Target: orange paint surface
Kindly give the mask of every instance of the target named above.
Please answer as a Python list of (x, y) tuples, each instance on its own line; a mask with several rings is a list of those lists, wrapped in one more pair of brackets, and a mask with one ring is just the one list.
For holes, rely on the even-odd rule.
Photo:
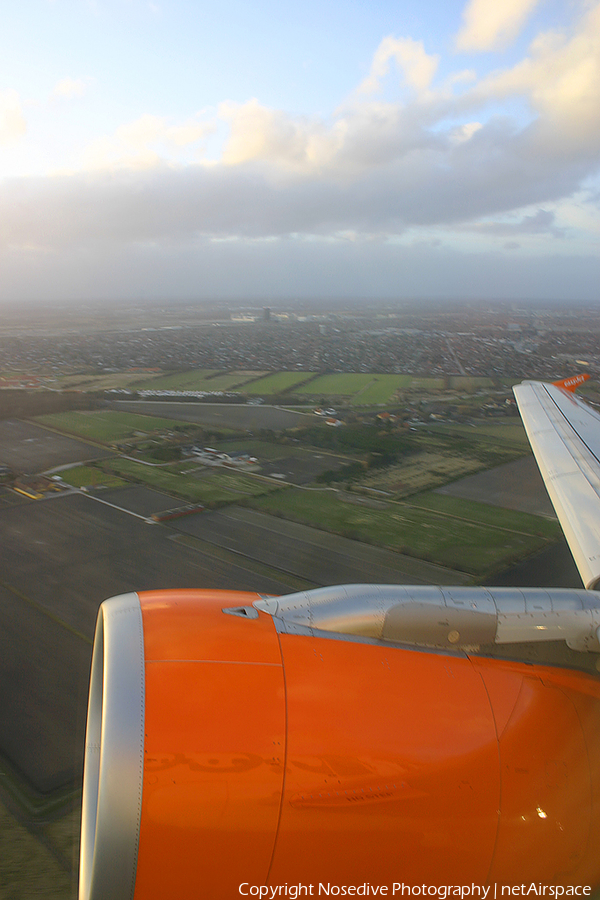
[[(600, 752), (600, 685), (594, 677), (572, 671), (485, 659), (472, 659), (487, 685), (495, 685), (500, 677), (521, 675), (519, 693), (499, 739), (502, 791), (500, 826), (489, 881), (508, 884), (523, 882), (568, 885), (598, 884), (600, 880), (600, 860), (596, 849), (600, 835), (600, 810), (597, 805), (599, 780), (594, 763)], [(493, 705), (498, 706), (504, 702), (490, 691)]]
[(590, 374), (580, 374), (569, 378), (553, 382), (554, 385), (570, 392), (575, 392), (575, 391), (579, 385), (590, 379)]
[(146, 695), (143, 799), (135, 900), (162, 900), (166, 898), (235, 897), (240, 881), (265, 882), (276, 835), (284, 770), (285, 722), (283, 673), (275, 629), (269, 617), (249, 621), (221, 613), (222, 606), (243, 604), (257, 595), (215, 595), (181, 593), (171, 609), (158, 595), (141, 595), (146, 649)]
[(224, 900), (237, 896), (239, 884), (331, 883), (490, 884), (600, 884), (600, 775), (600, 684), (591, 676), (547, 667), (276, 632), (272, 618), (262, 612), (256, 620), (223, 614), (222, 607), (252, 604), (255, 593), (180, 591), (141, 594), (146, 662), (145, 759), (141, 827), (135, 900), (197, 897)]
[(344, 884), (405, 882), (426, 884), (485, 882), (495, 842), (500, 791), (497, 744), (493, 718), (484, 686), (468, 659), (345, 641), (281, 635), (288, 699), (288, 746), (285, 791), (280, 829), (270, 884), (308, 880)]
[[(243, 618), (222, 614), (222, 608), (250, 605), (259, 598), (259, 594), (230, 591), (210, 591), (183, 590), (143, 592), (139, 594), (143, 614), (145, 659), (200, 659), (261, 662), (282, 664), (271, 617), (248, 621)], [(254, 627), (249, 629), (250, 622)]]

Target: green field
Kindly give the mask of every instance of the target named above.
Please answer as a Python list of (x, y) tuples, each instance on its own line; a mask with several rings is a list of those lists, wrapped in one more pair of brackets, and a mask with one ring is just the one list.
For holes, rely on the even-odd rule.
[(436, 452), (436, 447), (420, 453), (415, 453), (397, 464), (371, 470), (360, 480), (359, 485), (368, 488), (382, 491), (399, 498), (441, 486), (462, 477), (472, 474), (485, 467), (484, 462), (465, 453)]
[(391, 398), (398, 389), (408, 387), (411, 382), (411, 376), (397, 375), (344, 373), (320, 376), (307, 384), (298, 388), (296, 393), (309, 395), (316, 398), (325, 397), (341, 397), (350, 398), (353, 405), (365, 405), (384, 404)]
[(232, 502), (273, 491), (279, 491), (280, 487), (258, 478), (254, 478), (234, 470), (221, 468), (205, 468), (187, 460), (174, 466), (152, 466), (131, 460), (119, 458), (110, 460), (103, 464), (104, 469), (128, 479), (149, 485), (167, 493), (190, 501), (208, 504), (215, 503)]
[(267, 396), (281, 393), (289, 390), (293, 394), (292, 388), (301, 382), (306, 380), (311, 377), (314, 373), (306, 372), (279, 372), (267, 376), (249, 384), (245, 389), (245, 392), (252, 395), (265, 395)]
[(365, 406), (383, 404), (394, 398), (394, 396), (398, 390), (407, 388), (410, 385), (411, 377), (407, 375), (385, 375), (379, 374), (371, 376), (371, 380), (365, 387), (360, 389), (354, 396), (352, 400), (352, 406)]
[(491, 379), (480, 377), (454, 376), (446, 382), (444, 378), (420, 377), (410, 375), (347, 373), (321, 376), (297, 389), (297, 393), (309, 394), (314, 397), (349, 397), (352, 406), (385, 404), (391, 400), (397, 391), (442, 391), (446, 385), (451, 389), (472, 392), (482, 387), (489, 387), (493, 383)]
[(216, 374), (219, 370), (211, 369), (195, 369), (193, 370), (155, 377), (147, 377), (139, 380), (136, 386), (140, 389), (175, 390), (201, 390), (204, 383), (209, 376)]
[(302, 387), (299, 387), (297, 393), (310, 395), (314, 397), (339, 396), (352, 396), (372, 382), (374, 376), (367, 374), (358, 374), (347, 373), (343, 374), (335, 374), (319, 376)]
[(345, 398), (354, 406), (382, 405), (391, 401), (398, 390), (423, 391), (442, 391), (445, 387), (466, 392), (473, 392), (482, 387), (491, 387), (492, 379), (481, 377), (454, 376), (449, 379), (396, 374), (362, 373), (344, 373), (316, 376), (310, 372), (284, 371), (273, 373), (250, 371), (219, 372), (213, 369), (196, 369), (162, 376), (140, 376), (134, 387), (140, 389), (173, 390), (224, 391), (238, 390), (247, 394), (270, 396), (285, 392), (316, 398)]
[(530, 445), (520, 419), (511, 417), (506, 420), (482, 420), (472, 425), (448, 423), (427, 423), (427, 430), (435, 434), (463, 435), (473, 442), (484, 442), (524, 448), (529, 449)]
[(181, 427), (182, 423), (174, 420), (117, 411), (102, 410), (90, 412), (84, 411), (73, 411), (36, 417), (34, 421), (58, 430), (100, 442), (109, 443), (123, 439), (137, 432), (149, 433), (164, 430), (169, 430)]
[(444, 389), (444, 379), (439, 377), (438, 378), (430, 377), (412, 377), (410, 384), (410, 391), (438, 391)]
[(247, 382), (259, 377), (262, 373), (254, 371), (245, 371), (223, 372), (219, 374), (219, 370), (209, 369), (195, 369), (190, 371), (175, 373), (157, 378), (151, 378), (141, 382), (137, 385), (138, 389), (161, 390), (227, 391), (243, 385)]
[(262, 373), (256, 372), (231, 372), (233, 373), (218, 375), (205, 381), (201, 387), (197, 388), (198, 390), (213, 391), (230, 391), (237, 390), (244, 391), (246, 383), (253, 380)]
[(254, 508), (384, 547), (471, 574), (481, 581), (501, 568), (540, 549), (559, 535), (558, 525), (537, 517), (460, 501), (461, 507), (449, 505), (442, 509), (444, 497), (439, 509), (434, 508), (436, 502), (428, 499), (431, 495), (418, 495), (422, 500), (417, 509), (417, 497), (413, 503), (391, 503), (384, 509), (361, 505), (358, 498), (341, 496), (358, 502), (342, 502), (338, 493), (288, 489), (275, 494), (253, 500), (251, 504)]
[(146, 372), (136, 371), (130, 372), (96, 373), (69, 375), (59, 375), (55, 380), (62, 390), (77, 390), (85, 392), (105, 391), (115, 389), (124, 389), (135, 390), (142, 380), (150, 384), (153, 377), (159, 377)]
[(449, 379), (449, 386), (452, 390), (471, 391), (480, 388), (489, 388), (493, 386), (493, 379), (486, 377), (464, 376), (451, 376)]
[(286, 444), (263, 441), (256, 439), (237, 438), (232, 440), (226, 440), (211, 441), (211, 447), (227, 452), (234, 451), (241, 451), (246, 452), (260, 460), (271, 459), (278, 459), (289, 456), (291, 453), (297, 455), (303, 452), (313, 452), (305, 448), (303, 448), (296, 444), (291, 446)]
[(114, 488), (121, 487), (127, 483), (118, 476), (97, 467), (79, 465), (60, 472), (60, 476), (63, 481), (75, 487), (92, 487), (101, 486)]
[(543, 537), (553, 540), (559, 537), (562, 533), (558, 523), (554, 520), (523, 512), (498, 507), (485, 503), (473, 501), (441, 494), (432, 491), (414, 496), (404, 504), (416, 509), (425, 509), (455, 518), (465, 519), (470, 521), (534, 535), (538, 534)]

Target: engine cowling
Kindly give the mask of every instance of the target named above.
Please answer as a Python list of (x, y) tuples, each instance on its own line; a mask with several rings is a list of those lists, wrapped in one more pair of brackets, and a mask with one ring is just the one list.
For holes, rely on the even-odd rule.
[(600, 881), (600, 865), (593, 850), (600, 832), (600, 784), (588, 761), (600, 748), (600, 693), (596, 679), (581, 673), (398, 645), (306, 628), (280, 630), (273, 616), (253, 606), (259, 595), (219, 591), (166, 591), (124, 595), (105, 602), (100, 609), (93, 654), (85, 761), (80, 878), (81, 900), (163, 900), (167, 897), (235, 898), (252, 886), (295, 884), (380, 885), (407, 884), (523, 883), (596, 884)]

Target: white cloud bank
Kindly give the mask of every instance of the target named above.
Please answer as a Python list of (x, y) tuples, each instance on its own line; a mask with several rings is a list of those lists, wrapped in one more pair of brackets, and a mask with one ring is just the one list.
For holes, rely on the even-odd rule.
[(479, 52), (504, 49), (517, 37), (528, 18), (538, 4), (540, 0), (470, 0), (463, 14), (463, 26), (456, 38), (456, 49), (460, 51)]
[(395, 60), (399, 70), (402, 71), (406, 84), (411, 87), (419, 94), (425, 92), (430, 85), (436, 72), (439, 62), (439, 56), (429, 56), (425, 51), (423, 43), (407, 38), (397, 39), (389, 35), (380, 44), (374, 56), (369, 76), (363, 82), (359, 87), (358, 92), (367, 94), (378, 90), (382, 80), (389, 72), (391, 60)]
[(101, 136), (86, 148), (82, 160), (82, 169), (87, 170), (106, 171), (124, 169), (136, 170), (160, 167), (165, 155), (172, 155), (201, 141), (215, 130), (215, 121), (200, 121), (194, 116), (176, 125), (169, 125), (166, 117), (144, 114), (135, 120), (118, 127), (114, 134)]
[(67, 77), (56, 83), (51, 95), (51, 99), (71, 99), (83, 96), (87, 89), (87, 84), (85, 80), (81, 79), (74, 79)]
[(27, 127), (23, 113), (20, 98), (17, 92), (13, 90), (0, 91), (0, 144), (8, 144), (18, 140), (25, 134)]
[[(280, 246), (321, 245), (344, 243), (349, 232), (371, 246), (402, 240), (417, 229), (468, 239), (468, 233), (501, 251), (506, 235), (516, 233), (538, 243), (545, 234), (554, 248), (575, 238), (574, 221), (598, 221), (591, 215), (572, 216), (569, 222), (560, 221), (559, 207), (597, 176), (600, 159), (600, 6), (587, 7), (568, 30), (538, 35), (521, 62), (478, 80), (473, 73), (459, 73), (436, 86), (437, 58), (427, 54), (424, 45), (409, 38), (386, 37), (375, 54), (369, 75), (332, 120), (296, 116), (263, 106), (255, 99), (242, 104), (223, 102), (214, 115), (197, 114), (179, 123), (147, 114), (94, 142), (82, 160), (81, 171), (49, 178), (4, 180), (0, 185), (0, 252), (7, 254), (64, 252), (113, 253), (116, 248), (150, 246), (175, 249), (198, 241), (204, 260), (213, 241), (227, 239), (238, 242), (271, 239)], [(501, 4), (501, 14), (490, 4), (472, 0), (465, 13), (465, 25), (457, 41), (464, 48), (483, 50), (511, 37), (535, 5), (524, 0)], [(14, 139), (25, 132), (17, 96), (3, 94), (0, 99), (7, 137)], [(229, 130), (218, 159), (202, 159), (205, 140), (225, 125)], [(386, 78), (398, 78), (404, 101), (388, 102), (372, 98)], [(527, 114), (516, 119), (501, 111), (517, 103), (525, 106)], [(505, 224), (511, 213), (520, 226)], [(578, 200), (580, 210), (591, 201)]]

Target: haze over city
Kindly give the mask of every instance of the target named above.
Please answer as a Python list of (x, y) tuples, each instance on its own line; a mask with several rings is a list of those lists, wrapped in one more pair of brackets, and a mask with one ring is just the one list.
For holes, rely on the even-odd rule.
[(26, 0), (3, 11), (0, 99), (0, 301), (60, 302), (169, 299), (378, 297), (499, 298), (596, 302), (599, 282), (600, 3), (472, 0), (347, 3), (245, 3), (229, 0), (217, 5), (111, 0)]

